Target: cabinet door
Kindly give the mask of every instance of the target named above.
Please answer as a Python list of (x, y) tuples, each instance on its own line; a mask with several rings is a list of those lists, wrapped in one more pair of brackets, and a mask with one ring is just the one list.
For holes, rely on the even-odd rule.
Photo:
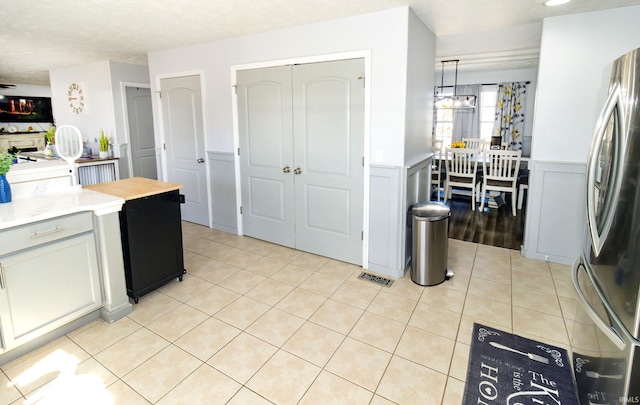
[(135, 298), (145, 294), (162, 285), (173, 278), (183, 276), (184, 266), (179, 191), (175, 191), (132, 200), (126, 202), (120, 214), (126, 281), (129, 296)]
[(19, 345), (57, 328), (100, 307), (102, 303), (97, 257), (93, 233), (78, 236), (0, 258), (2, 282), (2, 290), (0, 294), (0, 319), (2, 327), (3, 343), (5, 350)]

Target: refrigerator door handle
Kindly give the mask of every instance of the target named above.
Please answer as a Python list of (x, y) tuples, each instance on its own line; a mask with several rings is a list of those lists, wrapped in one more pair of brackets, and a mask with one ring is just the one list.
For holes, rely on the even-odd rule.
[[(605, 335), (613, 344), (621, 350), (625, 350), (626, 343), (610, 325), (606, 324), (591, 305), (581, 289), (578, 282), (578, 273), (581, 267), (584, 268), (580, 257), (574, 264), (572, 270), (572, 281), (575, 289), (580, 299), (583, 308), (593, 322)], [(591, 275), (587, 272), (588, 277), (592, 283)]]
[[(620, 170), (618, 161), (622, 159), (623, 154), (622, 145), (622, 139), (616, 139), (615, 145), (617, 149), (613, 157), (619, 160), (615, 162), (612, 189), (610, 195), (613, 200), (604, 206), (605, 210), (602, 216), (603, 226), (601, 231), (598, 230), (598, 224), (596, 220), (596, 210), (595, 203), (596, 199), (595, 190), (595, 180), (598, 176), (599, 155), (602, 145), (609, 118), (615, 111), (621, 97), (619, 84), (615, 83), (610, 90), (608, 98), (596, 124), (596, 130), (591, 148), (590, 155), (587, 164), (587, 182), (586, 186), (587, 194), (587, 219), (592, 242), (592, 247), (596, 256), (598, 256), (607, 238), (612, 226), (614, 214), (618, 201), (622, 177), (618, 172)], [(622, 129), (624, 126), (625, 118), (622, 110), (618, 109), (615, 124), (614, 135), (622, 134)]]

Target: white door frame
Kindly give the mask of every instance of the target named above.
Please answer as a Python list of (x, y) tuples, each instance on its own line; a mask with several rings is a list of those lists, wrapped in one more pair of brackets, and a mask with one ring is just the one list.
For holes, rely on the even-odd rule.
[[(207, 117), (205, 109), (206, 103), (206, 93), (204, 81), (205, 73), (203, 69), (193, 70), (169, 73), (155, 75), (156, 91), (155, 99), (158, 103), (157, 108), (159, 119), (158, 117), (159, 132), (156, 136), (156, 148), (160, 149), (158, 155), (158, 176), (159, 180), (167, 181), (167, 168), (166, 157), (167, 153), (164, 147), (166, 138), (164, 131), (164, 122), (162, 100), (160, 97), (161, 83), (162, 79), (168, 79), (189, 76), (199, 76), (201, 91), (202, 119), (204, 142), (204, 148), (205, 154), (208, 149), (207, 140)], [(210, 185), (210, 178), (209, 161), (205, 157), (205, 172), (207, 196), (208, 218), (208, 226), (212, 227), (212, 193)]]
[[(121, 82), (121, 92), (124, 122), (124, 138), (121, 143), (116, 144), (117, 148), (113, 153), (121, 157), (120, 152), (124, 146), (126, 149), (125, 156), (127, 160), (127, 169), (128, 177), (133, 177), (133, 170), (131, 148), (131, 137), (129, 125), (128, 108), (126, 93), (126, 89), (131, 87), (144, 88), (151, 90), (151, 87), (149, 83)], [(155, 146), (156, 155), (156, 159), (158, 159), (159, 149), (157, 142)], [(156, 140), (154, 134), (154, 142)]]
[[(371, 135), (370, 121), (371, 115), (371, 87), (368, 80), (371, 76), (371, 50), (365, 50), (357, 51), (278, 60), (235, 65), (231, 65), (231, 87), (237, 84), (237, 71), (295, 64), (303, 64), (353, 59), (364, 59), (365, 77), (364, 130), (364, 173), (363, 196), (363, 247), (362, 258), (363, 268), (368, 268), (369, 214), (370, 153)], [(239, 235), (243, 235), (242, 220), (240, 210), (242, 199), (241, 184), (240, 161), (238, 153), (240, 143), (239, 127), (238, 102), (236, 92), (231, 92), (232, 96), (233, 129), (234, 141), (234, 154), (237, 213), (237, 227)]]

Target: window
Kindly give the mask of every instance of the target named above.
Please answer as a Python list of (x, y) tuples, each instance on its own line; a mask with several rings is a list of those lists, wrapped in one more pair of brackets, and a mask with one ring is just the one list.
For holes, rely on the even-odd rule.
[(479, 110), (480, 114), (479, 117), (480, 138), (490, 141), (493, 133), (497, 99), (498, 85), (482, 85), (479, 103)]
[[(476, 109), (477, 115), (479, 122), (479, 137), (488, 141), (490, 141), (493, 133), (498, 87), (497, 85), (482, 85)], [(453, 133), (453, 109), (436, 109), (434, 116), (434, 139), (442, 140), (445, 147), (452, 143)], [(439, 95), (453, 95), (453, 89), (445, 89)]]
[(448, 146), (452, 143), (453, 123), (453, 109), (436, 109), (435, 118), (435, 139), (441, 140), (444, 147)]

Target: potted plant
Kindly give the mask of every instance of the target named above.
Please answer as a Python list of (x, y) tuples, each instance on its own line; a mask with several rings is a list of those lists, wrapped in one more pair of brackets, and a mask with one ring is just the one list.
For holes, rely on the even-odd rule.
[(45, 154), (51, 156), (51, 155), (55, 155), (55, 135), (56, 129), (53, 125), (45, 131), (45, 136), (46, 140), (45, 151), (44, 149)]
[(6, 152), (0, 152), (0, 203), (4, 203), (11, 202), (11, 191), (10, 186), (6, 178), (6, 175), (10, 169), (12, 165), (13, 161), (13, 157), (10, 153)]
[(100, 153), (99, 154), (100, 158), (106, 158), (108, 157), (109, 145), (109, 139), (105, 134), (104, 130), (101, 130), (101, 135), (99, 139), (99, 149)]

